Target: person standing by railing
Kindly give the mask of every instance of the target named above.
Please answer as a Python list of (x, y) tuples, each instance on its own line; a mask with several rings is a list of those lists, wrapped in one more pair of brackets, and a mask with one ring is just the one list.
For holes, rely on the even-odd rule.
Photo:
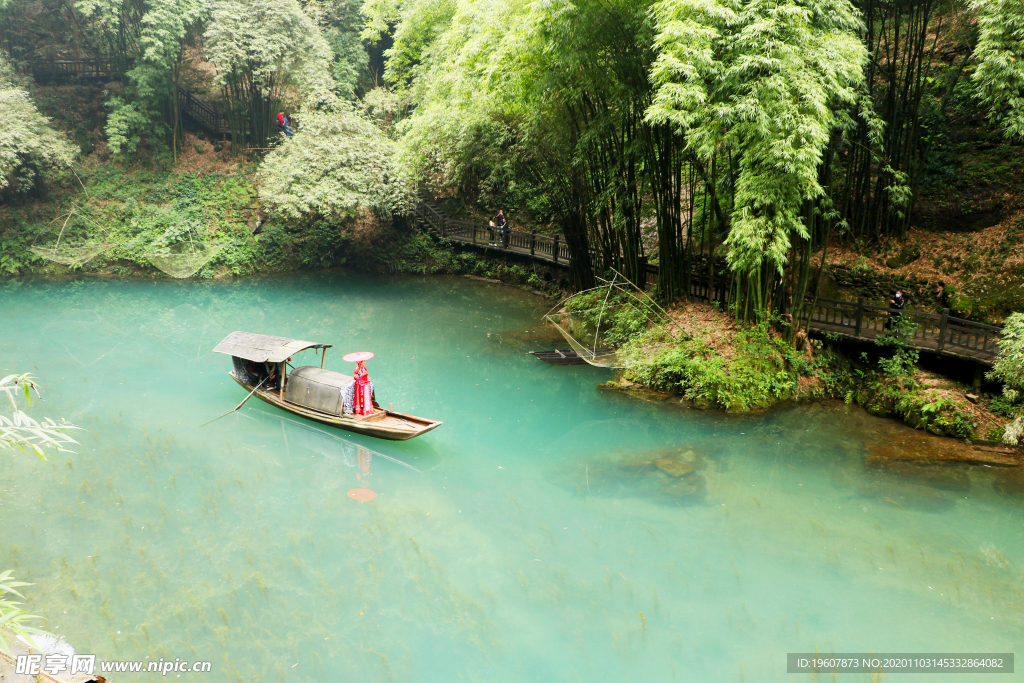
[(499, 237), (500, 237), (502, 247), (507, 249), (509, 244), (510, 230), (506, 217), (502, 209), (499, 210), (492, 220), (492, 225), (494, 225)]
[(885, 329), (890, 330), (897, 327), (902, 316), (901, 312), (906, 305), (907, 299), (901, 289), (897, 289), (889, 303), (890, 307), (889, 318), (886, 322)]

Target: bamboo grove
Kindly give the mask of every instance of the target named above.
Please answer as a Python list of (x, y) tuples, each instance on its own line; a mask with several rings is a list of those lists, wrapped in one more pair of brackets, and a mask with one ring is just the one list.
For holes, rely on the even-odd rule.
[(958, 0), (625, 0), (514, 2), (416, 0), (404, 3), (366, 3), (371, 27), (390, 27), (389, 82), (416, 102), (414, 113), (401, 127), (403, 143), (433, 191), (487, 194), (531, 207), (561, 229), (573, 254), (573, 285), (582, 289), (612, 267), (634, 281), (643, 281), (644, 262), (659, 263), (658, 295), (669, 301), (700, 288), (728, 301), (742, 320), (788, 311), (799, 324), (808, 292), (815, 291), (827, 246), (837, 240), (903, 239), (926, 168), (934, 128), (955, 97), (977, 98), (978, 17), (989, 17), (990, 67), (997, 72), (987, 90), (1008, 123), (1020, 112), (1021, 82), (1006, 54), (1021, 51), (1020, 8), (1013, 2), (965, 3)]

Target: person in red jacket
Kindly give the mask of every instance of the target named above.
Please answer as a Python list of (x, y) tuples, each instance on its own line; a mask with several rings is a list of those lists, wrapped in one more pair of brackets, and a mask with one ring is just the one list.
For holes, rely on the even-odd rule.
[(277, 116), (277, 127), (282, 131), (288, 136), (290, 136), (294, 133), (291, 129), (289, 119), (285, 116), (284, 112), (279, 112)]

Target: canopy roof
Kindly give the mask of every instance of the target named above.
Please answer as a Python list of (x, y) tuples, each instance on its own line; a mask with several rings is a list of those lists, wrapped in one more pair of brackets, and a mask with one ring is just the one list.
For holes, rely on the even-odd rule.
[(213, 352), (222, 353), (256, 362), (280, 362), (303, 350), (311, 348), (318, 349), (331, 347), (332, 345), (238, 331), (231, 333), (214, 348)]

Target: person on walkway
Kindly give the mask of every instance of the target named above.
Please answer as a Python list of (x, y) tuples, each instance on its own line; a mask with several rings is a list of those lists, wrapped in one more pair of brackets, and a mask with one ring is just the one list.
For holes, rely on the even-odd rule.
[(894, 294), (892, 299), (890, 299), (890, 307), (889, 318), (886, 322), (885, 329), (890, 330), (897, 327), (902, 316), (901, 312), (904, 308), (907, 301), (906, 297), (901, 289), (897, 289)]
[(503, 210), (499, 209), (498, 213), (493, 217), (492, 222), (501, 240), (501, 244), (504, 248), (508, 248), (509, 236), (509, 226)]

